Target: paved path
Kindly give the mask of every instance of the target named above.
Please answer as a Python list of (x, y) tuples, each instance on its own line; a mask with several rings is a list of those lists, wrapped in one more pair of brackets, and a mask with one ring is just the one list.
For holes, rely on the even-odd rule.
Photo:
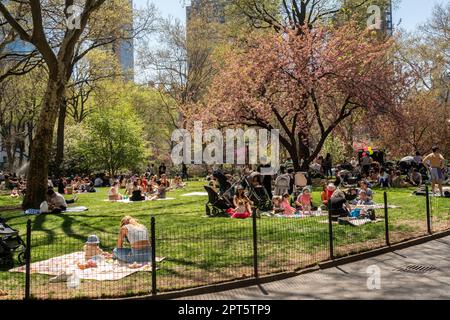
[[(248, 299), (265, 300), (269, 299), (282, 300), (313, 299), (343, 299), (347, 300), (368, 299), (450, 299), (450, 236), (413, 247), (386, 254), (380, 256), (330, 269), (322, 270), (275, 282), (261, 285), (215, 293), (195, 296), (181, 299), (212, 300), (244, 300)], [(418, 274), (395, 271), (396, 268), (403, 267), (412, 264), (436, 266), (438, 269), (429, 273)], [(377, 266), (381, 273), (380, 280), (380, 289), (370, 290), (367, 285), (369, 276), (367, 268), (371, 266)], [(369, 282), (376, 287), (376, 280)]]

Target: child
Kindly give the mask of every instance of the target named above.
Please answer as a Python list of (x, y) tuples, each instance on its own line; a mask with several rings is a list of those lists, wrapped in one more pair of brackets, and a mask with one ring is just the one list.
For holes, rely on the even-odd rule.
[(287, 192), (283, 195), (283, 199), (281, 205), (284, 210), (284, 215), (290, 216), (295, 214), (296, 211), (297, 210), (290, 205), (290, 196)]
[(304, 215), (308, 214), (309, 215), (311, 214), (312, 204), (312, 197), (310, 191), (307, 187), (305, 187), (302, 192), (302, 193), (298, 198), (296, 202), (297, 207), (301, 207), (302, 213)]
[(87, 240), (83, 249), (85, 256), (85, 260), (87, 261), (92, 260), (96, 260), (96, 257), (103, 256), (108, 256), (108, 254), (104, 252), (103, 251), (99, 246), (100, 241), (97, 235), (90, 235)]
[(274, 196), (272, 201), (273, 205), (273, 214), (279, 214), (284, 212), (284, 208), (282, 206), (282, 200), (283, 200), (281, 196)]

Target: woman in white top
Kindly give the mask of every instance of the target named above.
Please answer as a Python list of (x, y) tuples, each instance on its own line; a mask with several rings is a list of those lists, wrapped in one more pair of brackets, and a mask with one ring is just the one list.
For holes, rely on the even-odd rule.
[[(147, 228), (136, 219), (126, 215), (121, 221), (120, 231), (117, 243), (117, 247), (113, 251), (113, 255), (115, 259), (128, 263), (145, 263), (151, 261), (151, 247)], [(123, 246), (125, 241), (129, 242), (131, 248), (124, 248)]]

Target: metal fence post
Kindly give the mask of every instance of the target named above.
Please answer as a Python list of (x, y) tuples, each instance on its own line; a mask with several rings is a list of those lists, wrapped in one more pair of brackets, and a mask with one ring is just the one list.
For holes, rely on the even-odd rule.
[(152, 262), (151, 260), (152, 268), (152, 274), (151, 272), (152, 278), (152, 287), (151, 291), (152, 295), (156, 295), (157, 293), (156, 266), (156, 241), (155, 222), (155, 218), (153, 215), (151, 218), (151, 256)]
[(328, 199), (328, 204), (327, 202), (328, 207), (328, 211), (329, 229), (329, 244), (330, 256), (330, 260), (334, 260), (334, 245), (333, 232), (333, 228), (331, 212), (331, 199)]
[(385, 223), (385, 233), (386, 245), (389, 246), (390, 246), (389, 227), (388, 208), (388, 204), (387, 193), (385, 190), (384, 195), (384, 205)]
[(430, 187), (426, 186), (426, 205), (427, 223), (427, 229), (429, 234), (432, 234), (431, 223), (431, 218), (430, 205), (430, 201), (429, 188)]
[(258, 259), (257, 240), (257, 213), (256, 208), (253, 209), (252, 220), (252, 225), (253, 233), (252, 231), (253, 239), (253, 262), (254, 272), (254, 276), (257, 280), (259, 278), (258, 267)]
[(31, 261), (31, 220), (30, 218), (27, 222), (26, 239), (26, 243), (25, 260), (26, 264), (25, 281), (25, 298), (26, 300), (30, 299), (30, 282), (31, 278), (30, 275), (31, 267), (30, 269)]

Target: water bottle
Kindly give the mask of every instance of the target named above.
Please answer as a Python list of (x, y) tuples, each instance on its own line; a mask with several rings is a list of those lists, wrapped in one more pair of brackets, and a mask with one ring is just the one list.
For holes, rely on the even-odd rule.
[(69, 278), (67, 282), (67, 287), (70, 289), (75, 289), (79, 287), (81, 282), (80, 279), (79, 272), (78, 270), (74, 270), (72, 274)]

